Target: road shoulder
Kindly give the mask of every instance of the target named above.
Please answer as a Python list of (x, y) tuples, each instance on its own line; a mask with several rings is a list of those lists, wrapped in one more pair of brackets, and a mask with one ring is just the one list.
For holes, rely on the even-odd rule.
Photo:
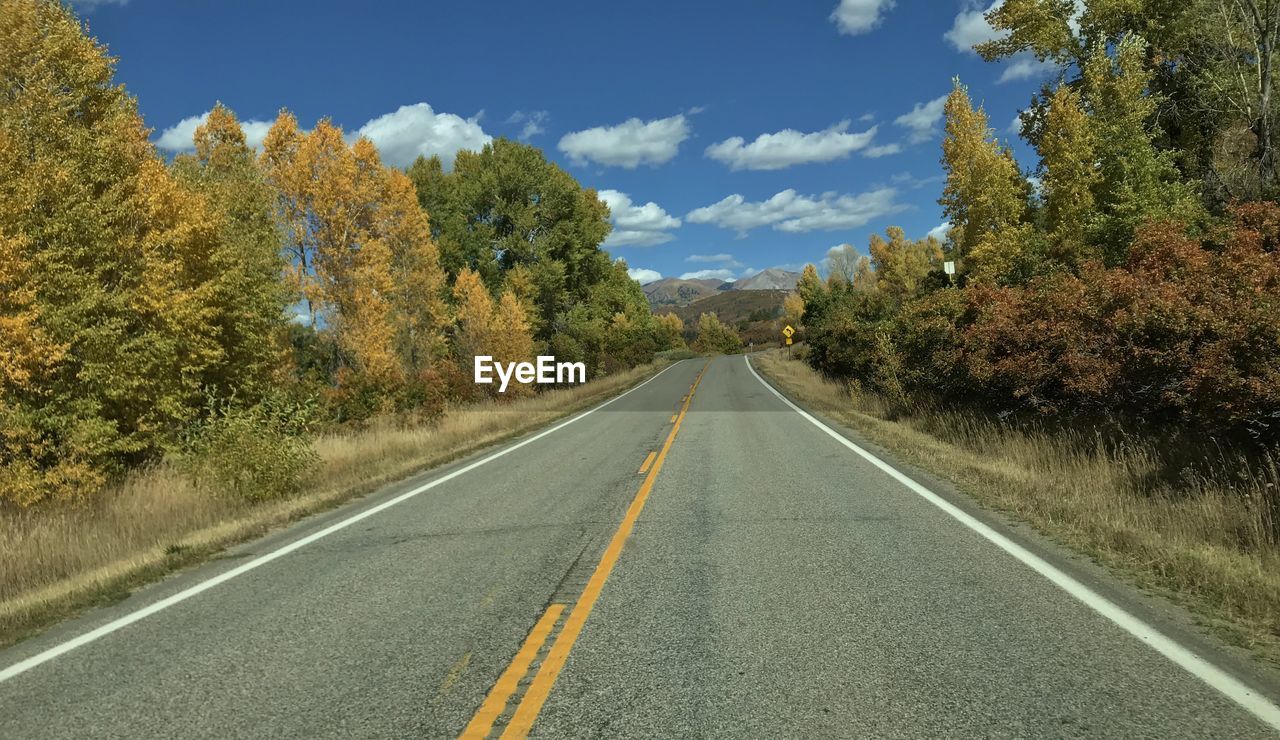
[(1274, 703), (1280, 702), (1280, 670), (1246, 648), (1226, 643), (1212, 632), (1205, 619), (1181, 604), (1168, 591), (1141, 586), (1136, 575), (1102, 563), (1067, 546), (1009, 513), (986, 507), (977, 499), (937, 472), (905, 461), (898, 453), (873, 439), (836, 409), (809, 401), (762, 368), (756, 357), (746, 356), (746, 361), (771, 388), (853, 444), (864, 449), (913, 481), (1011, 541), (1029, 551), (1219, 669), (1226, 672)]

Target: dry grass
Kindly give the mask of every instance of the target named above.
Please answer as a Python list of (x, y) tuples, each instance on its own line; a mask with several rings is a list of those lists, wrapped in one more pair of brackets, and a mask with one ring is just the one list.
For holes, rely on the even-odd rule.
[(973, 413), (922, 409), (892, 413), (877, 396), (850, 392), (842, 385), (827, 381), (805, 364), (775, 351), (756, 356), (755, 365), (792, 397), (853, 427), (907, 461), (950, 480), (986, 506), (1008, 512), (1067, 545), (1091, 555), (1125, 573), (1141, 585), (1158, 589), (1193, 609), (1208, 627), (1274, 663), (1280, 663), (1280, 551), (1275, 518), (1280, 511), (1280, 468), (1274, 459), (1250, 464), (1224, 456), (1217, 476), (1187, 471), (1173, 477), (1157, 440), (1130, 438), (1119, 444), (1084, 431), (1023, 430)]
[(0, 645), (7, 645), (84, 607), (121, 598), (137, 585), (214, 554), (232, 544), (246, 540), (399, 479), (533, 429), (616, 394), (653, 374), (660, 365), (650, 365), (619, 373), (575, 388), (555, 390), (505, 404), (483, 403), (453, 409), (432, 425), (415, 425), (387, 418), (359, 431), (324, 435), (313, 443), (322, 463), (300, 496), (255, 504), (198, 488), (172, 465), (165, 464), (136, 474), (81, 506), (27, 511), (0, 510)]

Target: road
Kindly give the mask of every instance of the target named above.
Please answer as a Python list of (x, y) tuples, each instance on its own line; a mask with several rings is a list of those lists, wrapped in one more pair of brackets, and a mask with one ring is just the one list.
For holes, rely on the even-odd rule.
[(1275, 735), (1274, 685), (1188, 626), (1189, 619), (1021, 529), (976, 509), (942, 483), (863, 456), (770, 391), (740, 356), (680, 362), (619, 399), (544, 432), (431, 472), (243, 547), (0, 653), (0, 737), (482, 737), (759, 737), (1271, 737)]

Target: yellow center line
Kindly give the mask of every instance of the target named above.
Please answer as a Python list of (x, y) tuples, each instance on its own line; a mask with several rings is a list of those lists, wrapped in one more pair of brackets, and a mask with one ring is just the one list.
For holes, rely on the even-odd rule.
[(487, 737), (495, 721), (505, 708), (511, 696), (515, 691), (564, 609), (564, 604), (554, 603), (549, 606), (528, 636), (513, 660), (492, 688), (485, 700), (459, 738), (480, 740)]
[(650, 451), (639, 469), (638, 473), (643, 474), (649, 469), (656, 456), (656, 451)]
[(585, 588), (566, 619), (565, 623), (502, 735), (503, 740), (521, 740), (529, 734), (563, 667), (620, 554), (649, 495), (658, 474), (682, 424), (693, 396), (710, 362), (709, 360), (699, 373), (683, 403), (670, 432), (616, 532), (606, 549)]

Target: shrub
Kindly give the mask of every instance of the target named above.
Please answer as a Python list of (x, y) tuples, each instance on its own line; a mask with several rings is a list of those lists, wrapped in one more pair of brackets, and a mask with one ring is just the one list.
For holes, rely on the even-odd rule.
[(200, 487), (233, 494), (238, 497), (250, 500), (281, 498), (299, 490), (309, 472), (318, 465), (319, 459), (307, 436), (315, 411), (315, 403), (270, 398), (252, 407), (237, 407), (233, 401), (210, 401), (208, 416), (184, 437), (180, 459), (182, 466)]

